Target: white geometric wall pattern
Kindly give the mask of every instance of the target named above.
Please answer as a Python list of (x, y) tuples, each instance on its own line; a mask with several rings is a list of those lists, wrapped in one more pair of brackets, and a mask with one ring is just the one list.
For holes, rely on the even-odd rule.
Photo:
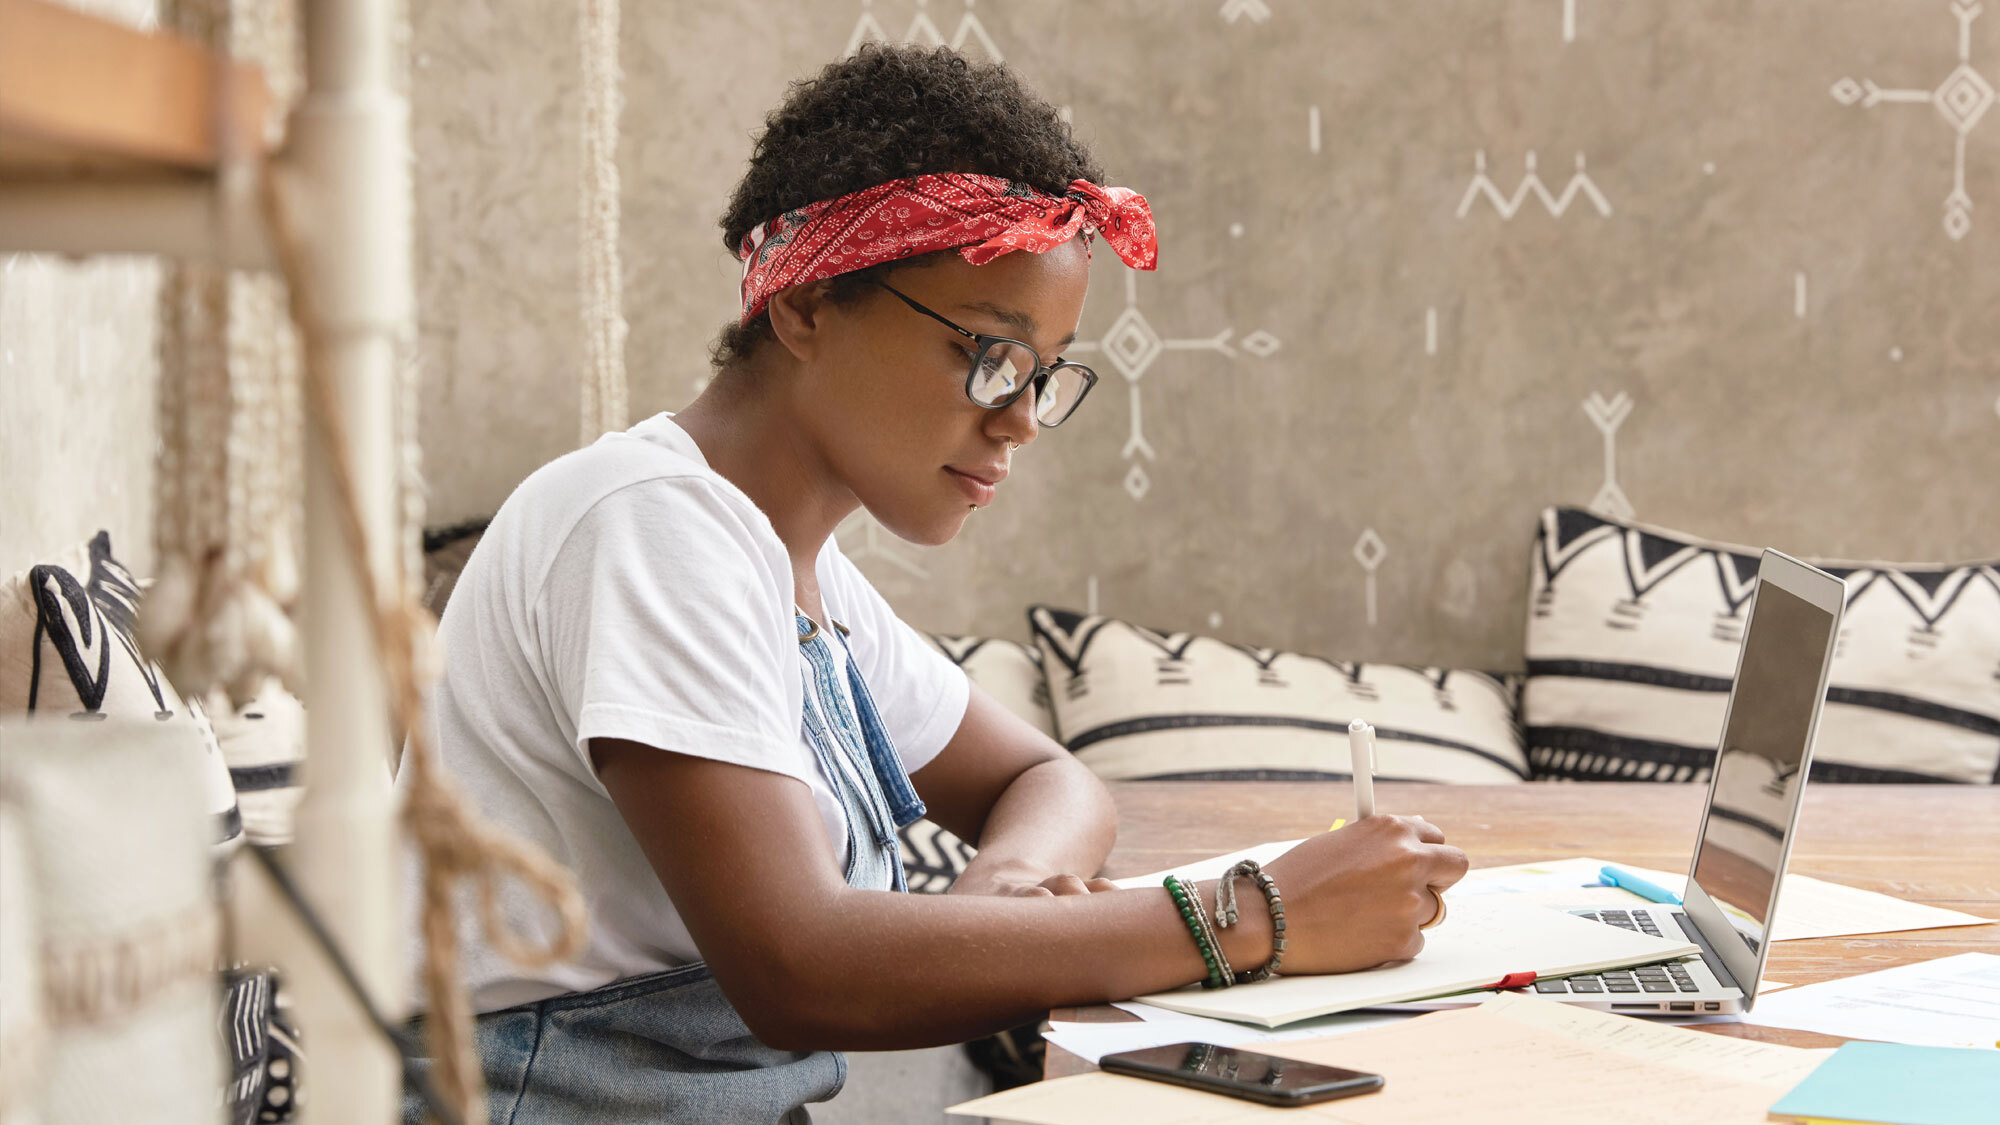
[(965, 0), (965, 10), (951, 36), (946, 37), (927, 11), (929, 0), (916, 0), (916, 12), (901, 39), (893, 38), (873, 13), (873, 0), (862, 0), (862, 10), (842, 55), (851, 55), (865, 41), (913, 43), (929, 46), (948, 45), (955, 50), (966, 51), (969, 45), (981, 49), (993, 61), (1003, 61), (999, 48), (973, 10), (977, 0)]
[(1138, 459), (1156, 460), (1155, 450), (1144, 435), (1141, 380), (1164, 351), (1211, 350), (1233, 358), (1238, 355), (1237, 346), (1259, 358), (1266, 358), (1281, 348), (1281, 340), (1261, 328), (1232, 345), (1233, 328), (1225, 328), (1209, 338), (1163, 338), (1138, 309), (1137, 273), (1124, 271), (1126, 305), (1100, 340), (1074, 342), (1068, 350), (1077, 353), (1103, 351), (1128, 383), (1130, 403), (1130, 432), (1120, 456), (1131, 464), (1122, 484), (1134, 501), (1142, 500), (1151, 488), (1150, 476)]
[(1224, 0), (1219, 9), (1220, 16), (1232, 24), (1247, 16), (1254, 23), (1263, 23), (1271, 17), (1270, 6), (1262, 0)]
[(1958, 44), (1959, 65), (1934, 89), (1882, 88), (1871, 78), (1859, 82), (1844, 76), (1831, 86), (1831, 96), (1844, 105), (1871, 109), (1884, 102), (1929, 103), (1955, 132), (1954, 173), (1953, 188), (1946, 198), (1942, 227), (1953, 241), (1962, 240), (1971, 228), (1973, 206), (1965, 185), (1967, 139), (1996, 99), (1994, 85), (1971, 64), (1971, 27), (1984, 8), (1972, 0), (1954, 0), (1950, 7), (1959, 25)]
[(1616, 440), (1619, 428), (1631, 412), (1633, 404), (1628, 395), (1621, 391), (1608, 400), (1595, 391), (1583, 402), (1583, 410), (1603, 437), (1604, 482), (1589, 506), (1592, 511), (1619, 519), (1631, 519), (1635, 512), (1617, 480)]
[(1388, 552), (1387, 544), (1372, 527), (1367, 527), (1358, 539), (1352, 553), (1365, 572), (1366, 621), (1371, 627), (1378, 623), (1377, 573)]
[(1552, 193), (1539, 175), (1537, 168), (1537, 154), (1531, 150), (1525, 156), (1525, 173), (1512, 195), (1505, 195), (1488, 175), (1486, 152), (1480, 149), (1475, 156), (1475, 173), (1457, 210), (1458, 219), (1465, 219), (1476, 200), (1482, 197), (1488, 199), (1505, 220), (1511, 220), (1530, 196), (1539, 200), (1551, 216), (1561, 218), (1579, 195), (1586, 197), (1602, 217), (1609, 217), (1612, 212), (1611, 204), (1586, 171), (1585, 159), (1580, 152), (1575, 156), (1575, 171), (1559, 196)]

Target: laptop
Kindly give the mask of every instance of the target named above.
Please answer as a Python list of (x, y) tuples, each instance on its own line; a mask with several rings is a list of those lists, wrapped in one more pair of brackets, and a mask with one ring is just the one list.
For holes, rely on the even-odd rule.
[(1682, 904), (1643, 904), (1621, 909), (1577, 908), (1570, 913), (1645, 933), (1684, 938), (1700, 947), (1701, 954), (1614, 971), (1536, 981), (1531, 988), (1540, 997), (1626, 1014), (1728, 1014), (1751, 1010), (1768, 949), (1767, 930), (1777, 910), (1781, 879), (1794, 838), (1834, 644), (1846, 600), (1842, 580), (1781, 553), (1767, 550), (1763, 555)]

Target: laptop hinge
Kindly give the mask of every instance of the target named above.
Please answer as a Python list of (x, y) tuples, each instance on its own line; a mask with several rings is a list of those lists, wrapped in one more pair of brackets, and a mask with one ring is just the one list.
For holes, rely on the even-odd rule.
[(1684, 911), (1673, 911), (1671, 916), (1683, 931), (1688, 940), (1698, 945), (1702, 950), (1706, 964), (1723, 986), (1735, 988), (1747, 998), (1752, 993), (1734, 980), (1726, 964), (1699, 928)]

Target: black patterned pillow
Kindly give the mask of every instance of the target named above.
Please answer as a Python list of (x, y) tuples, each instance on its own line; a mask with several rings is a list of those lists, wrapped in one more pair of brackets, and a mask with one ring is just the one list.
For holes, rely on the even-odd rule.
[(899, 851), (908, 889), (913, 893), (941, 894), (946, 892), (970, 863), (977, 850), (943, 827), (927, 819), (920, 819), (899, 830)]
[(152, 718), (162, 722), (193, 723), (206, 746), (206, 801), (214, 816), (217, 846), (233, 845), (241, 836), (241, 822), (227, 768), (207, 719), (199, 707), (183, 703), (157, 666), (141, 653), (134, 633), (141, 591), (127, 568), (113, 556), (109, 534), (101, 530), (86, 544), (53, 563), (34, 566), (0, 585), (0, 712), (89, 722), (115, 718)]
[[(1704, 781), (1712, 763), (1758, 567), (1758, 549), (1706, 541), (1569, 508), (1544, 511), (1531, 560), (1530, 614), (1526, 636), (1529, 677), (1523, 704), (1531, 759), (1537, 778)], [(1847, 602), (1814, 751), (1813, 778), (1820, 781), (2000, 783), (2000, 571), (1993, 562), (1952, 565), (1819, 562), (1847, 584)]]
[(1191, 634), (1165, 634), (1116, 619), (1033, 606), (1029, 624), (1043, 653), (1058, 736), (1079, 760), (1109, 779), (1343, 779), (1351, 776), (1347, 730), (1351, 719), (1362, 718), (1377, 727), (1377, 775), (1383, 779), (1494, 785), (1524, 781), (1529, 773), (1515, 714), (1518, 683), (1484, 672), (1344, 662), (1235, 644)]
[(293, 1120), (296, 1113), (300, 1055), (297, 1032), (292, 1023), (289, 1002), (279, 976), (273, 971), (255, 971), (239, 968), (224, 973), (225, 992), (219, 1015), (228, 1050), (230, 1080), (227, 1095), (229, 1125), (262, 1125)]

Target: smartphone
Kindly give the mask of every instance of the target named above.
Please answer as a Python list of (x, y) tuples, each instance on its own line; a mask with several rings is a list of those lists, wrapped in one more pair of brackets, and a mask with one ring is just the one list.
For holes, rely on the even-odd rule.
[(1288, 1059), (1212, 1044), (1192, 1042), (1105, 1055), (1098, 1064), (1102, 1071), (1161, 1081), (1278, 1106), (1299, 1106), (1381, 1090), (1386, 1082), (1381, 1075)]

